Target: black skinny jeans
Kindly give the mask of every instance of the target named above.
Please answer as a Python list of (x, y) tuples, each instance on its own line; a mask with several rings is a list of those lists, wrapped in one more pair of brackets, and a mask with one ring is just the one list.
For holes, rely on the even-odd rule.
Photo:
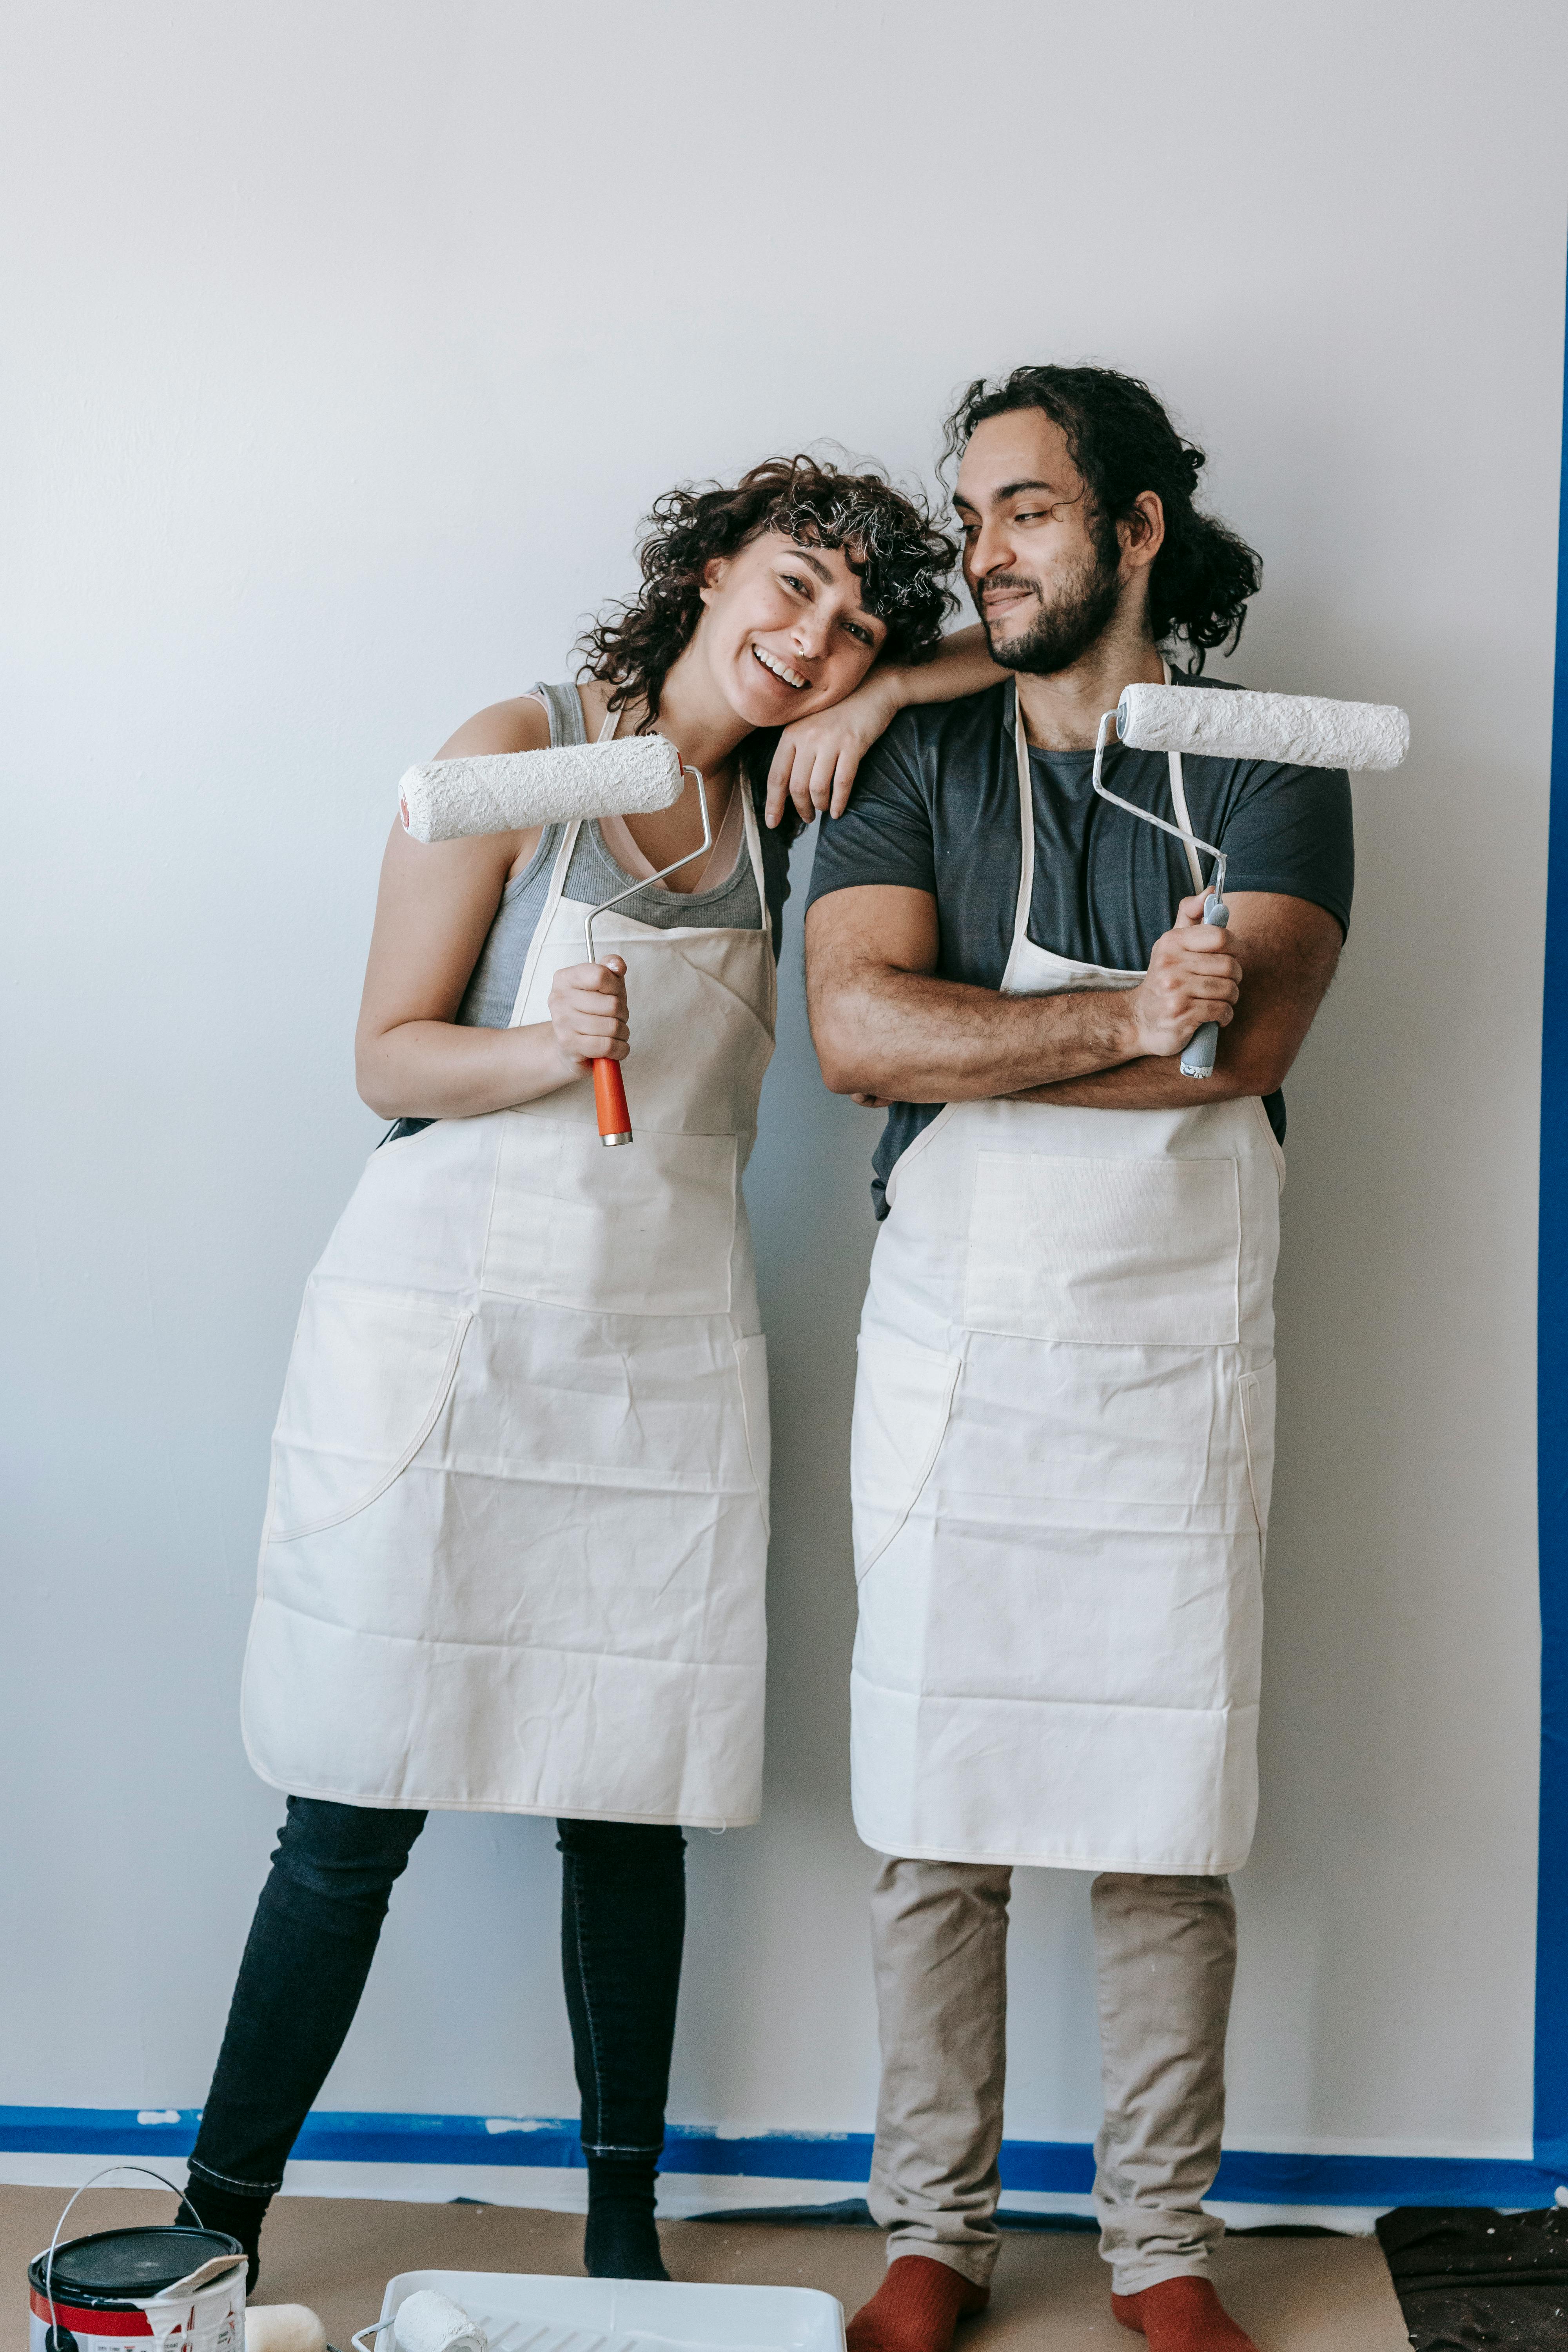
[[(191, 2160), (192, 2173), (262, 2200), (279, 2188), (286, 2158), (353, 2021), (394, 1886), (427, 1818), (423, 1811), (379, 1810), (292, 1797), (245, 1949), (216, 2068)], [(661, 2147), (684, 1932), (684, 1840), (679, 1828), (565, 1820), (557, 1822), (563, 1863), (562, 1951), (586, 2157), (651, 2170)]]

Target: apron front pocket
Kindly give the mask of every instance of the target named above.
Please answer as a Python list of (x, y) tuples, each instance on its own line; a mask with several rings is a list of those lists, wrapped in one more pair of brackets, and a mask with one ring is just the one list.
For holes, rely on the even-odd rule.
[(1241, 1216), (1237, 1165), (1233, 1158), (1138, 1157), (1084, 1159), (981, 1151), (976, 1154), (963, 1318), (972, 1329), (1046, 1341), (1084, 1344), (1222, 1346), (1237, 1342)]
[(274, 1436), (269, 1535), (273, 1541), (287, 1541), (332, 1527), (363, 1510), (403, 1473), (430, 1433), (452, 1384), (470, 1313), (432, 1298), (318, 1278), (307, 1286)]
[(947, 1429), (963, 1357), (931, 1349), (906, 1339), (886, 1337), (861, 1330), (851, 1439), (851, 1477), (857, 1582), (862, 1581), (904, 1525), (931, 1476)]
[(560, 1307), (641, 1316), (721, 1315), (729, 1313), (737, 1193), (735, 1138), (638, 1128), (632, 1146), (605, 1150), (593, 1125), (547, 1120), (521, 1111), (508, 1120), (484, 1260), (483, 1287), (502, 1296)]

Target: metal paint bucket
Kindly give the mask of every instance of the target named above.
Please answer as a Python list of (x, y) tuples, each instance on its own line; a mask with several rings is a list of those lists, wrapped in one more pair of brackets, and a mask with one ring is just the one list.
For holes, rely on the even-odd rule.
[[(73, 2196), (61, 2216), (53, 2244), (29, 2263), (29, 2352), (243, 2352), (246, 2258), (238, 2241), (223, 2233), (192, 2226), (139, 2227), (100, 2231), (61, 2244), (58, 2232), (76, 2200)], [(106, 2172), (142, 2167), (108, 2167)]]

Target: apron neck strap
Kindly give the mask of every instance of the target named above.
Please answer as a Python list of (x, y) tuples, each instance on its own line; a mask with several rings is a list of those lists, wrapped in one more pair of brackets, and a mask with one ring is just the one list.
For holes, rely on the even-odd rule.
[(772, 923), (769, 910), (760, 832), (752, 793), (742, 759), (738, 755), (732, 790), (741, 796), (745, 845), (762, 908), (763, 932), (772, 943)]
[[(1018, 786), (1021, 853), (1019, 887), (1013, 933), (1013, 949), (1027, 938), (1027, 927), (1032, 903), (1035, 861), (1035, 831), (1029, 750), (1020, 698), (1016, 680), (1013, 687), (1015, 748)], [(1173, 750), (1167, 754), (1171, 793), (1175, 818), (1184, 836), (1184, 845), (1194, 893), (1205, 887), (1185, 793), (1181, 753)], [(1173, 676), (1169, 660), (1161, 655), (1163, 682), (1168, 685)]]
[(1012, 950), (1016, 953), (1021, 940), (1026, 940), (1028, 919), (1032, 905), (1035, 856), (1035, 833), (1031, 773), (1028, 747), (1020, 697), (1015, 681), (1013, 688), (1015, 717), (1014, 730), (1018, 793), (1021, 853), (1019, 890), (1016, 908)]

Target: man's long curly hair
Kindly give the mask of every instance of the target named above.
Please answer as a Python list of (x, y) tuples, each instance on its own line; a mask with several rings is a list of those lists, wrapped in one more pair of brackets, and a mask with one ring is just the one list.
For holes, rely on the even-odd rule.
[(840, 550), (861, 583), (865, 608), (886, 625), (885, 657), (911, 665), (931, 658), (940, 641), (942, 623), (956, 601), (945, 584), (958, 557), (955, 542), (938, 530), (924, 505), (876, 471), (847, 472), (816, 457), (799, 454), (754, 466), (731, 488), (715, 484), (677, 488), (656, 501), (638, 550), (643, 585), (637, 596), (599, 616), (578, 641), (582, 675), (610, 683), (613, 708), (643, 699), (652, 725), (669, 671), (694, 635), (700, 616), (704, 567), (714, 558), (728, 558), (765, 531), (778, 531), (805, 546)]
[(1128, 517), (1140, 492), (1152, 490), (1160, 495), (1166, 533), (1149, 576), (1149, 619), (1157, 644), (1183, 635), (1192, 649), (1191, 675), (1201, 674), (1206, 651), (1223, 646), (1233, 651), (1242, 632), (1249, 600), (1260, 588), (1263, 566), (1258, 553), (1224, 522), (1196, 509), (1194, 497), (1205, 452), (1183, 437), (1151, 389), (1139, 380), (1102, 366), (1021, 365), (998, 384), (977, 379), (964, 391), (946, 425), (942, 472), (959, 458), (976, 427), (992, 416), (1037, 407), (1061, 428), (1089, 495), (1088, 520), (1103, 556), (1116, 550), (1115, 524)]

